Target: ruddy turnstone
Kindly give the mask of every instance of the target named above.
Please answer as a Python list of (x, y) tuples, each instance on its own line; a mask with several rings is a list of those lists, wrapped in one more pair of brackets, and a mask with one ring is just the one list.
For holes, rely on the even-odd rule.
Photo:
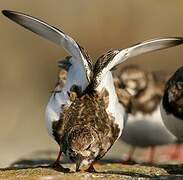
[(181, 141), (183, 141), (183, 66), (182, 66), (175, 72), (167, 82), (166, 84), (164, 93), (161, 104), (161, 113), (165, 126)]
[[(67, 59), (69, 63), (67, 71), (67, 78), (65, 84), (61, 90), (57, 91), (57, 87), (55, 88), (57, 92), (53, 92), (46, 109), (46, 125), (49, 133), (56, 141), (60, 147), (60, 151), (55, 164), (59, 165), (59, 160), (63, 151), (70, 159), (76, 163), (76, 171), (79, 171), (81, 165), (89, 165), (88, 171), (94, 171), (93, 162), (103, 157), (111, 147), (115, 141), (119, 138), (122, 132), (125, 115), (125, 109), (119, 102), (115, 90), (111, 70), (122, 62), (131, 57), (157, 50), (172, 47), (183, 43), (183, 38), (164, 38), (151, 40), (138, 44), (126, 49), (111, 50), (99, 57), (94, 66), (89, 56), (85, 50), (74, 40), (63, 32), (52, 26), (40, 20), (22, 13), (4, 10), (3, 14), (12, 20), (35, 33), (63, 47), (72, 56)], [(69, 170), (60, 166), (60, 169), (67, 172)]]
[[(114, 80), (118, 97), (120, 101), (126, 108), (128, 112), (128, 119), (122, 134), (121, 139), (128, 144), (132, 146), (129, 152), (128, 158), (125, 163), (132, 162), (132, 156), (137, 146), (138, 147), (151, 147), (151, 154), (149, 160), (149, 162), (153, 163), (154, 153), (155, 146), (167, 144), (175, 142), (176, 139), (174, 135), (170, 133), (164, 125), (161, 117), (160, 110), (160, 101), (163, 94), (166, 77), (159, 73), (155, 77), (155, 73), (148, 72), (136, 65), (131, 65), (123, 68), (120, 72), (119, 76), (115, 76)], [(126, 96), (120, 91), (126, 91), (128, 92)]]

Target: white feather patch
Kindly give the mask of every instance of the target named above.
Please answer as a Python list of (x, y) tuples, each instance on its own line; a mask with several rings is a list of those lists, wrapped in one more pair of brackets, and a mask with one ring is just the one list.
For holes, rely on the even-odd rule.
[(133, 146), (144, 147), (160, 145), (167, 144), (175, 142), (176, 138), (172, 133), (170, 133), (163, 123), (160, 112), (160, 107), (158, 106), (156, 110), (154, 110), (152, 114), (146, 114), (146, 115), (140, 112), (136, 113), (135, 115), (131, 114), (128, 115), (128, 119), (122, 135), (122, 140), (129, 144)]
[(100, 84), (97, 88), (96, 90), (99, 92), (101, 92), (104, 87), (108, 92), (109, 94), (109, 104), (106, 110), (108, 114), (113, 116), (114, 118), (114, 123), (118, 125), (120, 129), (120, 131), (119, 138), (121, 134), (123, 129), (125, 115), (125, 111), (122, 105), (119, 103), (117, 95), (115, 89), (113, 81), (112, 73), (109, 71), (108, 71), (105, 76), (102, 80)]

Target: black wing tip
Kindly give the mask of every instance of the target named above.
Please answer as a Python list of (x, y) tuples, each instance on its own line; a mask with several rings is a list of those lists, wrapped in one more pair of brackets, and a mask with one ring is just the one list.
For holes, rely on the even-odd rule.
[(3, 15), (11, 19), (15, 18), (18, 13), (18, 12), (13, 11), (9, 10), (3, 10), (1, 11)]
[(183, 41), (183, 37), (171, 37), (177, 40), (178, 41)]
[(2, 10), (1, 12), (6, 16), (8, 16), (14, 13), (14, 11), (6, 10)]
[(25, 14), (17, 11), (7, 10), (3, 10), (1, 11), (3, 15), (11, 19), (13, 19), (13, 17), (15, 17), (19, 15), (22, 16), (28, 16)]
[(10, 13), (11, 15), (11, 11), (7, 10), (2, 10), (2, 12), (1, 10), (2, 14), (8, 17), (9, 15)]
[(183, 37), (177, 37), (179, 36), (175, 37), (170, 37), (156, 38), (151, 40), (168, 40), (168, 44), (167, 45), (171, 46), (169, 47), (176, 46), (183, 44)]
[(175, 40), (171, 41), (170, 44), (170, 45), (175, 46), (183, 44), (183, 37), (174, 37)]
[(183, 40), (183, 37), (171, 37), (176, 39), (179, 40)]

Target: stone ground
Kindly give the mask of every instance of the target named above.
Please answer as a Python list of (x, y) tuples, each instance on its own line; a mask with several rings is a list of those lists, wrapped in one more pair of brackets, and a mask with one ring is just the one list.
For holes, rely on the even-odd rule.
[[(52, 168), (48, 166), (54, 162), (54, 158), (45, 159), (47, 157), (51, 157), (55, 156), (55, 153), (49, 151), (44, 153), (42, 152), (36, 152), (31, 155), (26, 159), (21, 159), (11, 164), (9, 167), (0, 169), (0, 180), (6, 180), (4, 179), (13, 180), (20, 180), (18, 179), (27, 180), (51, 180), (64, 179), (69, 180), (74, 178), (75, 180), (82, 179), (80, 180), (87, 179), (109, 179), (140, 180), (150, 179), (155, 180), (164, 180), (168, 179), (177, 180), (183, 180), (183, 164), (154, 164), (152, 165), (143, 163), (131, 165), (126, 165), (122, 164), (119, 160), (109, 159), (105, 159), (96, 164), (95, 167), (97, 171), (96, 173), (75, 172), (75, 165), (70, 163), (64, 159), (62, 161), (64, 167), (68, 167), (71, 171), (68, 173), (63, 173), (58, 170)], [(40, 154), (43, 154), (42, 158)]]
[(96, 167), (97, 173), (89, 173), (79, 172), (75, 173), (74, 168), (75, 166), (72, 164), (64, 164), (65, 167), (69, 167), (72, 171), (69, 173), (63, 173), (53, 169), (47, 166), (40, 166), (18, 167), (12, 167), (8, 168), (0, 169), (0, 179), (2, 180), (7, 179), (14, 180), (12, 179), (19, 180), (17, 179), (32, 180), (51, 180), (64, 179), (69, 180), (74, 178), (75, 180), (82, 179), (118, 179), (131, 180), (135, 180), (140, 179), (138, 180), (152, 179), (156, 180), (160, 179), (161, 180), (172, 179), (179, 180), (183, 179), (183, 165), (162, 165), (158, 167), (159, 166), (139, 165), (124, 165), (117, 163), (106, 163), (102, 164), (98, 164), (94, 166)]
[[(74, 178), (75, 180), (80, 179), (122, 179), (126, 180), (140, 179), (142, 180), (147, 179), (160, 179), (164, 180), (169, 179), (176, 180), (183, 179), (183, 159), (179, 157), (179, 162), (178, 160), (174, 161), (167, 160), (166, 152), (169, 151), (166, 147), (161, 147), (157, 149), (156, 153), (155, 164), (151, 165), (143, 162), (147, 162), (149, 154), (149, 150), (137, 150), (134, 157), (138, 163), (133, 165), (121, 165), (122, 158), (120, 155), (116, 156), (117, 152), (127, 152), (128, 148), (123, 144), (122, 146), (124, 151), (120, 151), (122, 147), (117, 144), (108, 155), (103, 158), (100, 163), (95, 165), (97, 173), (85, 173), (81, 172), (75, 173), (75, 164), (70, 164), (68, 160), (64, 158), (60, 159), (64, 167), (69, 167), (72, 171), (69, 173), (63, 173), (53, 169), (49, 165), (53, 163), (57, 155), (57, 151), (53, 150), (46, 150), (34, 151), (31, 153), (21, 156), (16, 160), (11, 163), (5, 168), (0, 168), (0, 180), (8, 179), (13, 180), (19, 180), (17, 179), (26, 180), (51, 180), (64, 179), (69, 180)], [(174, 148), (169, 147), (173, 150)]]

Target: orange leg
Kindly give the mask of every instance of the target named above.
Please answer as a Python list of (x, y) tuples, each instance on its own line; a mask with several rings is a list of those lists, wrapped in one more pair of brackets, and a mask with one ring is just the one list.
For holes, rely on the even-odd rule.
[(171, 160), (176, 160), (177, 159), (178, 160), (180, 156), (181, 152), (181, 147), (182, 149), (180, 142), (179, 144), (175, 144), (175, 147), (173, 151), (170, 155)]
[(133, 161), (133, 159), (132, 158), (136, 149), (136, 147), (134, 146), (130, 148), (128, 155), (126, 159), (126, 160), (123, 161), (122, 164), (134, 164), (137, 162)]
[(62, 153), (61, 148), (60, 148), (57, 158), (54, 164), (55, 164), (59, 163)]
[(153, 164), (154, 162), (155, 151), (155, 147), (153, 146), (151, 147), (150, 148), (150, 154), (148, 163)]
[(60, 162), (60, 158), (62, 154), (62, 151), (60, 147), (59, 153), (56, 160), (53, 164), (52, 167), (56, 170), (66, 173), (70, 171), (70, 169), (68, 168), (64, 168), (64, 167), (60, 165), (59, 160)]

